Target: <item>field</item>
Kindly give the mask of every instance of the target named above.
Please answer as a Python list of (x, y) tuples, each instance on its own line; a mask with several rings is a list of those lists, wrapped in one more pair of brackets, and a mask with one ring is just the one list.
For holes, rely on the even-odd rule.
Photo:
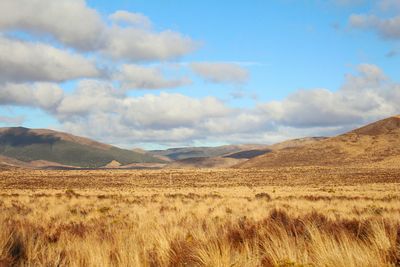
[(263, 170), (121, 170), (72, 171), (10, 170), (0, 171), (0, 266), (348, 266), (400, 266), (400, 168), (341, 167), (335, 168), (313, 167), (294, 168), (274, 168)]

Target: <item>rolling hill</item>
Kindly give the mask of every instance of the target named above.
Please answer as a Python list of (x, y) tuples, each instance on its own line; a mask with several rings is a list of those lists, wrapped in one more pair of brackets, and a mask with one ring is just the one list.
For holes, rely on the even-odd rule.
[(161, 157), (168, 158), (173, 161), (180, 160), (195, 158), (206, 158), (218, 157), (243, 151), (248, 150), (261, 150), (267, 147), (266, 145), (260, 145), (245, 144), (241, 145), (228, 145), (213, 147), (190, 147), (172, 148), (164, 150), (154, 150), (147, 152), (151, 155)]
[(31, 129), (20, 127), (12, 128), (0, 128), (0, 154), (6, 163), (13, 162), (17, 165), (22, 165), (17, 162), (27, 163), (33, 167), (56, 166), (66, 166), (92, 168), (96, 168), (104, 166), (108, 164), (117, 162), (121, 165), (126, 165), (134, 163), (160, 163), (163, 161), (150, 155), (138, 153), (133, 151), (122, 149), (85, 138), (76, 136), (70, 134), (44, 129)]
[[(229, 168), (261, 155), (267, 154), (279, 149), (287, 148), (291, 148), (313, 143), (325, 139), (325, 137), (307, 137), (305, 138), (301, 138), (289, 140), (272, 145), (234, 145), (211, 148), (208, 147), (204, 148), (191, 148), (179, 149), (179, 151), (202, 151), (206, 154), (213, 152), (217, 154), (217, 156), (204, 156), (200, 154), (202, 156), (174, 160), (167, 165), (167, 168)], [(234, 151), (226, 154), (220, 154), (229, 150)], [(219, 154), (215, 152), (220, 152)]]
[(281, 148), (270, 153), (259, 156), (237, 165), (240, 168), (265, 168), (277, 166), (330, 166), (353, 165), (366, 165), (389, 166), (395, 164), (400, 164), (400, 116), (394, 116), (365, 126), (335, 137), (324, 139), (301, 146)]
[(223, 157), (197, 157), (193, 158), (188, 158), (174, 161), (170, 163), (166, 166), (166, 168), (173, 169), (187, 169), (208, 168), (208, 169), (215, 168), (229, 168), (240, 163), (241, 162), (245, 161), (246, 159), (227, 158)]

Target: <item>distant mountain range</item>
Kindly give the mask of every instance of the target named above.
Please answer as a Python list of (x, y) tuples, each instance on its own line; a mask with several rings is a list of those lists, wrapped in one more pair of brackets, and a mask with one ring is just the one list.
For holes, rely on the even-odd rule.
[(69, 134), (45, 129), (29, 129), (20, 127), (12, 128), (0, 128), (0, 169), (12, 166), (26, 168), (227, 168), (231, 167), (240, 168), (266, 168), (280, 166), (339, 166), (348, 164), (388, 166), (400, 165), (400, 116), (394, 116), (368, 125), (341, 135), (329, 138), (323, 137), (310, 137), (290, 140), (272, 145), (230, 145), (215, 147), (187, 147), (148, 151), (140, 149), (127, 150)]
[(243, 151), (251, 150), (255, 150), (259, 151), (263, 149), (269, 147), (265, 145), (259, 145), (255, 144), (253, 145), (228, 145), (213, 147), (190, 147), (172, 148), (164, 150), (155, 150), (149, 151), (149, 154), (156, 156), (162, 156), (174, 161), (177, 160), (181, 160), (193, 158), (208, 157), (216, 157), (236, 153)]
[(228, 168), (258, 156), (270, 153), (276, 150), (292, 147), (298, 147), (325, 139), (325, 137), (308, 137), (304, 138), (294, 139), (271, 145), (259, 145), (255, 144), (249, 145), (230, 145), (215, 147), (193, 147), (177, 148), (160, 151), (151, 151), (152, 155), (162, 156), (169, 158), (172, 162), (167, 165), (168, 168)]

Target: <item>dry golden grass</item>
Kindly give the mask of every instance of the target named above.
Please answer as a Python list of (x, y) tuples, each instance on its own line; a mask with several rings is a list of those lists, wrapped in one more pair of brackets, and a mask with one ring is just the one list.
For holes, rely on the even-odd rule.
[(17, 170), (0, 172), (0, 266), (400, 266), (400, 168), (309, 168), (280, 168), (264, 170), (179, 170), (130, 171), (126, 170), (105, 171), (31, 171)]

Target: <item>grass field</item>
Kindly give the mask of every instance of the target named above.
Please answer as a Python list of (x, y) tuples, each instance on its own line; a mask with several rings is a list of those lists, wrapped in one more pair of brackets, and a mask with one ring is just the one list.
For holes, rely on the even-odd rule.
[(118, 170), (80, 171), (35, 171), (13, 170), (0, 172), (0, 266), (400, 266), (400, 168), (341, 168), (305, 167), (301, 168), (275, 168), (264, 170), (169, 170), (138, 171)]

